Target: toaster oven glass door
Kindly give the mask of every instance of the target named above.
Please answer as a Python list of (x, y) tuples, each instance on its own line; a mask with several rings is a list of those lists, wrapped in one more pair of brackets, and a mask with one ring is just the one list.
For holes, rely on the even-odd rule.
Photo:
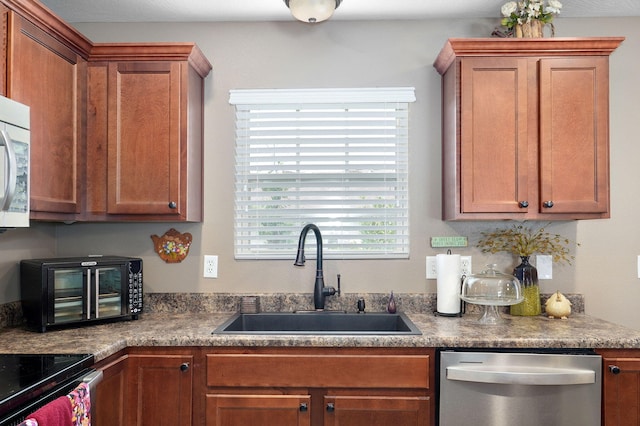
[(86, 286), (84, 273), (84, 268), (72, 268), (68, 269), (53, 269), (53, 319), (52, 323), (63, 323), (77, 321), (87, 319), (86, 299), (87, 299)]
[(84, 267), (70, 268), (53, 268), (53, 317), (51, 323), (59, 324), (84, 320), (118, 317), (125, 314), (126, 300), (124, 274), (124, 267), (119, 265), (112, 266), (99, 266), (88, 268)]
[(93, 287), (94, 307), (94, 312), (95, 318), (103, 318), (120, 316), (124, 314), (124, 306), (125, 296), (123, 293), (125, 287), (124, 285), (123, 272), (120, 266), (106, 266), (97, 268), (93, 271), (94, 277)]

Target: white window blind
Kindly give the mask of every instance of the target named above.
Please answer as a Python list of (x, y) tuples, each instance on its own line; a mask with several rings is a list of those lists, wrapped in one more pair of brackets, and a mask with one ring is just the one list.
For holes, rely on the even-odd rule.
[[(231, 90), (230, 103), (236, 106), (235, 255), (238, 259), (270, 259), (291, 258), (295, 256), (299, 234), (305, 224), (314, 222), (322, 232), (325, 258), (407, 258), (409, 253), (408, 184), (408, 102), (415, 101), (414, 88), (376, 88), (368, 89), (242, 90)], [(309, 247), (315, 242), (311, 232), (306, 242)]]

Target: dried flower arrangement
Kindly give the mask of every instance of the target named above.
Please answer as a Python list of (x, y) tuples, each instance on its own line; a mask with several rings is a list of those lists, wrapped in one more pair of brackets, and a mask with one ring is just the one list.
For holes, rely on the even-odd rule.
[(482, 237), (477, 244), (477, 247), (481, 249), (483, 253), (488, 253), (507, 252), (522, 257), (527, 257), (533, 254), (552, 255), (553, 261), (561, 263), (565, 262), (569, 264), (574, 260), (574, 256), (570, 254), (569, 246), (572, 241), (558, 234), (547, 232), (543, 226), (537, 229), (519, 224), (508, 228), (496, 228), (496, 230), (491, 232), (481, 232)]

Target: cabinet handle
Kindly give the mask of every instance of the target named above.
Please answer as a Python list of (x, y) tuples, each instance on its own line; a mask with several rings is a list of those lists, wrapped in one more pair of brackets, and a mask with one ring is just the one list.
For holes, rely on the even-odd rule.
[(180, 366), (180, 370), (183, 372), (188, 371), (189, 367), (189, 363), (182, 363)]
[(335, 411), (335, 407), (334, 403), (328, 403), (326, 407), (326, 411), (329, 412), (333, 412)]
[(173, 201), (171, 201), (170, 203), (169, 201), (168, 207), (172, 209), (176, 209), (177, 207), (177, 203)]
[(611, 373), (616, 375), (620, 373), (621, 371), (619, 367), (615, 365), (610, 365), (609, 368), (609, 370)]
[(554, 205), (553, 201), (545, 201), (544, 203), (543, 201), (543, 206), (546, 208), (552, 208)]
[(528, 201), (524, 200), (524, 201), (519, 202), (519, 207), (523, 208), (527, 208), (529, 205)]
[(299, 410), (301, 412), (305, 412), (308, 410), (308, 406), (307, 403), (300, 403)]

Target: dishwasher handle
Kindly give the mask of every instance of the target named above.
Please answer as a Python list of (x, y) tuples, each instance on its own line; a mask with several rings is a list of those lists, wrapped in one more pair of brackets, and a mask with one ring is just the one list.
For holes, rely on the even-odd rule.
[(596, 372), (588, 369), (562, 368), (537, 367), (525, 366), (495, 366), (477, 365), (464, 365), (450, 366), (446, 368), (446, 379), (451, 380), (482, 383), (499, 384), (534, 385), (568, 385), (591, 384), (596, 383)]

